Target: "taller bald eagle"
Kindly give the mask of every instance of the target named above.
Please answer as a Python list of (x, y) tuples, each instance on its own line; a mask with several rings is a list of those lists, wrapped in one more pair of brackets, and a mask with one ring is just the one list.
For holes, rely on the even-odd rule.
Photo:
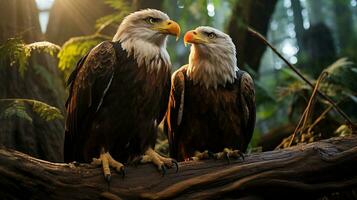
[(239, 156), (240, 151), (245, 151), (251, 139), (253, 133), (255, 122), (255, 93), (253, 81), (249, 74), (237, 68), (236, 51), (235, 46), (228, 35), (216, 29), (202, 26), (190, 31), (185, 34), (184, 41), (192, 44), (189, 59), (189, 64), (182, 67), (175, 72), (172, 76), (172, 84), (169, 104), (167, 116), (168, 134), (170, 146), (170, 155), (174, 158), (181, 160), (193, 157), (200, 158), (207, 156), (203, 152), (215, 152), (217, 156), (224, 155), (228, 157), (234, 155)]
[(162, 120), (167, 108), (170, 86), (171, 65), (166, 46), (167, 35), (179, 36), (180, 28), (178, 24), (170, 19), (165, 13), (152, 9), (146, 9), (128, 15), (122, 22), (112, 42), (103, 42), (94, 48), (78, 62), (76, 69), (71, 74), (68, 82), (70, 86), (69, 95), (66, 106), (67, 110), (65, 146), (65, 161), (91, 162), (94, 157), (93, 162), (103, 167), (105, 177), (109, 181), (110, 175), (109, 165), (115, 168), (122, 173), (124, 168), (123, 163), (142, 156), (142, 162), (151, 161), (160, 168), (172, 166), (173, 160), (159, 156), (153, 149), (156, 139), (156, 131), (157, 125)]

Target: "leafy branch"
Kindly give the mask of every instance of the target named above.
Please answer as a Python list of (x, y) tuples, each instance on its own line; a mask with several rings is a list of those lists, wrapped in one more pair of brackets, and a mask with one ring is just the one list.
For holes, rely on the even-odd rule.
[(25, 44), (21, 38), (18, 37), (14, 38), (9, 38), (4, 44), (0, 46), (0, 66), (18, 66), (19, 73), (23, 78), (28, 66), (28, 59), (30, 58), (33, 51), (49, 53), (52, 56), (58, 53), (61, 49), (58, 45), (45, 41), (32, 43), (30, 44)]
[(77, 37), (72, 38), (65, 43), (62, 48), (58, 55), (59, 61), (59, 69), (64, 72), (65, 76), (65, 78), (67, 78), (78, 60), (83, 56), (91, 49), (97, 45), (101, 42), (110, 39), (110, 37), (103, 35), (99, 34), (95, 34), (93, 35)]
[(111, 14), (100, 18), (96, 21), (96, 25), (95, 26), (97, 30), (96, 33), (99, 34), (106, 28), (110, 26), (115, 26), (117, 27), (124, 17), (130, 13), (133, 9), (132, 8), (126, 1), (122, 0), (105, 0), (104, 2), (108, 5), (116, 10), (116, 13)]
[(7, 104), (4, 110), (0, 112), (0, 118), (5, 119), (10, 119), (13, 117), (17, 117), (21, 119), (23, 119), (32, 123), (32, 119), (26, 110), (26, 104), (30, 105), (32, 107), (32, 111), (38, 115), (43, 119), (47, 121), (51, 121), (57, 119), (63, 119), (63, 116), (58, 108), (49, 105), (43, 102), (37, 100), (29, 99), (0, 99), (0, 104)]

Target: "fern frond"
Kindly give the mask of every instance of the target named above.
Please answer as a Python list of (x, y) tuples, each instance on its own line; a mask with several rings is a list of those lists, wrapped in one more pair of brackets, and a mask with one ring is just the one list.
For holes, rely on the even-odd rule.
[(14, 66), (18, 66), (18, 70), (22, 78), (24, 75), (27, 69), (28, 65), (28, 59), (30, 58), (32, 51), (36, 50), (37, 51), (42, 51), (48, 53), (52, 56), (59, 52), (60, 48), (59, 46), (49, 42), (45, 41), (41, 42), (37, 42), (29, 44), (25, 44), (22, 39), (18, 38), (9, 38), (4, 44), (0, 46), (0, 62), (1, 66), (5, 66), (7, 65)]
[(310, 90), (311, 88), (307, 85), (299, 81), (294, 81), (284, 87), (279, 87), (277, 90), (278, 101), (279, 100), (281, 100), (285, 98), (294, 94), (300, 94), (305, 90)]
[[(33, 120), (32, 119), (26, 111), (26, 108), (24, 102), (16, 100), (15, 100), (7, 106), (4, 111), (0, 112), (0, 118), (5, 119), (10, 119), (14, 117), (16, 117), (20, 119), (23, 119), (31, 123), (32, 123)], [(1, 99), (0, 101), (1, 103)]]
[(31, 105), (33, 111), (43, 119), (47, 121), (51, 121), (55, 119), (63, 119), (63, 116), (58, 108), (49, 105), (43, 102), (37, 100), (29, 99), (0, 99), (0, 103), (8, 103), (7, 107), (4, 111), (0, 112), (0, 118), (5, 118), (7, 119), (13, 116), (19, 117), (20, 119), (24, 119), (28, 121), (32, 122), (32, 118), (30, 116), (26, 111), (25, 103)]
[(126, 10), (124, 9), (130, 8), (127, 2), (126, 4), (126, 1), (120, 0), (104, 0), (104, 3), (115, 9), (119, 11)]
[(40, 51), (45, 52), (51, 55), (52, 56), (56, 55), (61, 49), (61, 47), (57, 45), (47, 41), (40, 41), (42, 42), (37, 42), (26, 45), (26, 46), (29, 50), (30, 54), (33, 51)]
[(325, 83), (321, 85), (321, 90), (328, 95), (335, 98), (336, 99), (342, 99), (346, 96), (349, 97), (352, 95), (356, 95), (351, 91), (357, 91), (357, 87), (355, 83), (356, 75), (357, 75), (356, 71), (356, 67), (350, 60), (349, 62), (347, 58), (341, 58), (326, 68), (325, 71), (329, 73), (329, 75), (325, 81), (324, 80)]
[(28, 100), (27, 102), (31, 104), (32, 104), (33, 111), (41, 117), (41, 118), (46, 120), (47, 121), (51, 121), (55, 119), (63, 119), (63, 116), (58, 108), (51, 106), (43, 102), (35, 100)]
[(354, 63), (350, 61), (349, 62), (348, 58), (344, 57), (342, 58), (341, 58), (336, 61), (325, 69), (325, 71), (329, 73), (330, 75), (333, 74), (338, 73), (338, 71), (342, 68), (350, 66)]
[(6, 66), (9, 64), (11, 67), (17, 65), (20, 74), (23, 78), (25, 71), (27, 70), (28, 60), (29, 56), (30, 58), (30, 53), (28, 48), (26, 48), (26, 46), (22, 39), (18, 38), (9, 38), (4, 44), (0, 46), (0, 62), (1, 66)]
[(132, 11), (132, 8), (126, 1), (122, 0), (105, 0), (105, 3), (116, 10), (117, 10), (116, 13), (111, 14), (100, 18), (96, 21), (96, 25), (95, 26), (97, 30), (97, 33), (99, 33), (104, 29), (109, 26), (118, 26), (122, 19)]
[(45, 81), (45, 85), (53, 91), (57, 91), (56, 90), (54, 79), (54, 76), (47, 68), (43, 66), (38, 64), (35, 64), (31, 67), (33, 67), (35, 74), (39, 76)]
[(107, 40), (111, 39), (110, 38), (102, 35), (96, 34), (95, 35), (76, 37), (72, 38), (65, 43), (62, 48), (58, 55), (59, 61), (59, 69), (64, 72), (65, 76), (65, 78), (67, 78), (69, 74), (75, 66), (78, 60), (83, 56), (91, 49), (97, 45), (101, 42)]

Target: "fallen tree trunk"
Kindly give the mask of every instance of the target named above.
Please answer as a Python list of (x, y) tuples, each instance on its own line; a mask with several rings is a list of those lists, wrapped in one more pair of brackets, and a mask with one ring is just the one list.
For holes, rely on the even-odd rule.
[(100, 169), (87, 164), (78, 165), (53, 163), (37, 159), (16, 151), (2, 148), (0, 152), (0, 199), (134, 199), (140, 198), (151, 199), (210, 199), (214, 198), (221, 199), (227, 198), (232, 199), (248, 196), (271, 198), (287, 198), (291, 199), (303, 197), (320, 197), (324, 194), (357, 188), (357, 136), (350, 136), (331, 139), (305, 145), (301, 145), (286, 149), (247, 155), (244, 161), (238, 160), (232, 162), (210, 160), (199, 162), (180, 162), (178, 174), (172, 168), (163, 178), (153, 166), (149, 164), (136, 167), (127, 166), (127, 175), (124, 179), (118, 174), (113, 173), (112, 180), (110, 186), (105, 182)]

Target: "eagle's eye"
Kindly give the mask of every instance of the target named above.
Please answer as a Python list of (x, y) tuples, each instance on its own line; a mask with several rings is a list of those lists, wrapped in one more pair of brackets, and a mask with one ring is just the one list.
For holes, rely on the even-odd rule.
[(159, 18), (149, 17), (144, 20), (149, 24), (153, 24), (158, 22), (161, 20)]
[(215, 33), (211, 32), (212, 33), (208, 33), (208, 37), (211, 39), (213, 39), (217, 37)]

